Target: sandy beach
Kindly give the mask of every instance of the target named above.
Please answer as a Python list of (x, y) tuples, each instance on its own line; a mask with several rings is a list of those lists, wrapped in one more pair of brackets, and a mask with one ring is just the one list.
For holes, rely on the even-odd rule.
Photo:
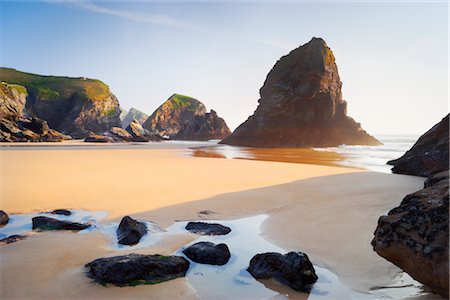
[[(0, 149), (1, 208), (9, 213), (24, 213), (45, 211), (60, 208), (107, 211), (109, 216), (102, 223), (120, 220), (125, 215), (155, 222), (164, 228), (179, 220), (216, 219), (233, 219), (261, 214), (270, 215), (262, 227), (262, 236), (283, 249), (305, 251), (314, 264), (327, 268), (336, 274), (343, 283), (356, 291), (369, 292), (372, 287), (389, 285), (400, 270), (376, 254), (370, 244), (379, 216), (398, 204), (405, 195), (422, 187), (423, 179), (418, 177), (370, 172), (356, 169), (307, 164), (192, 157), (185, 154), (189, 151), (185, 146), (176, 149), (122, 148), (82, 148), (35, 147), (19, 149)], [(110, 242), (104, 234), (94, 231), (86, 234), (63, 233), (46, 233), (33, 235), (25, 240), (0, 247), (1, 283), (2, 299), (103, 299), (138, 299), (150, 297), (154, 299), (180, 299), (203, 298), (186, 280), (182, 278), (155, 285), (120, 288), (97, 285), (84, 275), (83, 265), (99, 257), (119, 255), (107, 246)], [(169, 254), (194, 239), (194, 235), (186, 233), (164, 239), (156, 246), (132, 252)], [(198, 214), (207, 209), (210, 214)]]

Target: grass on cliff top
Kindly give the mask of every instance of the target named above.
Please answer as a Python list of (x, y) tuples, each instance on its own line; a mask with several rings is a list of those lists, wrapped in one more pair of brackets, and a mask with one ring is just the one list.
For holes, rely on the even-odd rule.
[(178, 94), (174, 94), (161, 106), (164, 106), (171, 109), (186, 108), (189, 110), (195, 111), (199, 106), (203, 105), (201, 102), (194, 98), (184, 95)]
[(28, 95), (28, 93), (25, 87), (17, 84), (11, 84), (4, 82), (0, 82), (0, 92), (1, 96), (6, 97), (9, 95), (11, 95), (13, 90), (16, 90), (19, 94), (23, 94)]
[(70, 98), (75, 93), (86, 97), (95, 101), (101, 101), (108, 98), (109, 94), (109, 87), (99, 80), (83, 78), (77, 78), (54, 76), (46, 76), (22, 72), (14, 69), (1, 67), (0, 70), (0, 81), (9, 82), (7, 83), (22, 85), (34, 96), (42, 100), (53, 100)]

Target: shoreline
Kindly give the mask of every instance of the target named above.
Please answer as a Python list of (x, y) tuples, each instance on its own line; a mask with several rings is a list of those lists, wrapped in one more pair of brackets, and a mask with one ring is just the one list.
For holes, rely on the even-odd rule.
[[(1, 150), (3, 194), (2, 208), (9, 213), (16, 212), (45, 211), (58, 208), (71, 208), (110, 212), (101, 223), (116, 221), (125, 215), (152, 221), (165, 228), (179, 220), (215, 219), (228, 220), (268, 213), (269, 218), (263, 223), (261, 237), (284, 249), (305, 251), (315, 264), (326, 267), (335, 272), (343, 283), (356, 290), (368, 291), (370, 287), (389, 284), (398, 269), (371, 250), (370, 242), (378, 217), (397, 204), (404, 195), (421, 187), (424, 178), (363, 171), (354, 169), (314, 165), (244, 160), (228, 160), (183, 156), (187, 148), (175, 149), (141, 149), (147, 151), (135, 151), (130, 149), (93, 151), (87, 156), (85, 150), (73, 149), (70, 153), (61, 149), (18, 151)], [(79, 275), (80, 266), (95, 258), (119, 254), (105, 247), (105, 238), (99, 237), (99, 233), (94, 232), (87, 234), (47, 233), (1, 247), (3, 293), (6, 299), (24, 295), (40, 298), (41, 287), (59, 282), (63, 290), (72, 281), (88, 289), (90, 296), (143, 298), (146, 292), (152, 291), (156, 298), (198, 298), (196, 292), (182, 279), (154, 286), (142, 286), (130, 289), (109, 289), (108, 293), (101, 287), (86, 285), (88, 281)], [(132, 252), (169, 254), (193, 237), (180, 236), (147, 249), (140, 249)], [(46, 273), (45, 279), (33, 279), (36, 286), (17, 277), (38, 272)], [(43, 258), (36, 268), (31, 261), (34, 256)], [(79, 255), (72, 248), (84, 248), (86, 253)], [(32, 255), (24, 262), (13, 258)], [(68, 298), (76, 298), (81, 295), (74, 291)], [(48, 170), (45, 177), (39, 175), (43, 168)], [(205, 209), (214, 212), (209, 214), (198, 214)], [(69, 258), (72, 262), (65, 262), (62, 257)], [(61, 274), (71, 274), (60, 278)]]

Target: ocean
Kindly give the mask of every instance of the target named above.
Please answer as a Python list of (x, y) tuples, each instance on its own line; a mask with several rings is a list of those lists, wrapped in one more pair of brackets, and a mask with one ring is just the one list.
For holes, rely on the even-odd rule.
[(341, 154), (347, 158), (338, 163), (342, 165), (367, 169), (373, 171), (387, 173), (392, 173), (391, 170), (392, 166), (385, 164), (390, 160), (401, 157), (405, 152), (411, 148), (421, 135), (378, 135), (374, 137), (384, 144), (380, 146), (352, 146), (342, 145), (338, 147), (320, 148), (314, 148), (318, 151), (334, 152)]
[[(338, 147), (320, 148), (314, 148), (314, 150), (322, 152), (338, 153), (345, 158), (342, 160), (334, 160), (333, 164), (343, 165), (344, 166), (361, 168), (373, 171), (385, 173), (391, 173), (392, 166), (385, 164), (390, 160), (401, 157), (404, 153), (412, 147), (419, 137), (419, 135), (377, 135), (376, 138), (384, 144), (377, 146), (352, 146), (342, 145)], [(251, 148), (222, 145), (218, 144), (218, 141), (200, 142), (190, 149), (202, 149), (204, 153), (197, 156), (203, 156), (206, 152), (210, 154), (213, 153), (229, 159), (258, 159), (251, 150)], [(280, 151), (272, 155), (270, 160), (275, 161), (285, 161), (290, 158), (294, 160), (299, 159), (301, 163), (302, 153), (296, 153), (293, 151)], [(173, 144), (184, 143), (190, 144), (193, 142), (188, 142), (172, 141)]]

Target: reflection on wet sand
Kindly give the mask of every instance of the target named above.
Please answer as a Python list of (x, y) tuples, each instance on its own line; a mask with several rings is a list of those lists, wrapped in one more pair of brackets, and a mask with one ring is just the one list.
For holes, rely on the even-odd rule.
[(294, 148), (253, 148), (218, 145), (220, 146), (205, 147), (191, 148), (192, 152), (192, 156), (197, 157), (219, 158), (240, 159), (282, 162), (323, 165), (332, 166), (342, 166), (341, 162), (345, 159), (345, 156), (334, 152), (329, 152), (317, 151), (312, 149)]

